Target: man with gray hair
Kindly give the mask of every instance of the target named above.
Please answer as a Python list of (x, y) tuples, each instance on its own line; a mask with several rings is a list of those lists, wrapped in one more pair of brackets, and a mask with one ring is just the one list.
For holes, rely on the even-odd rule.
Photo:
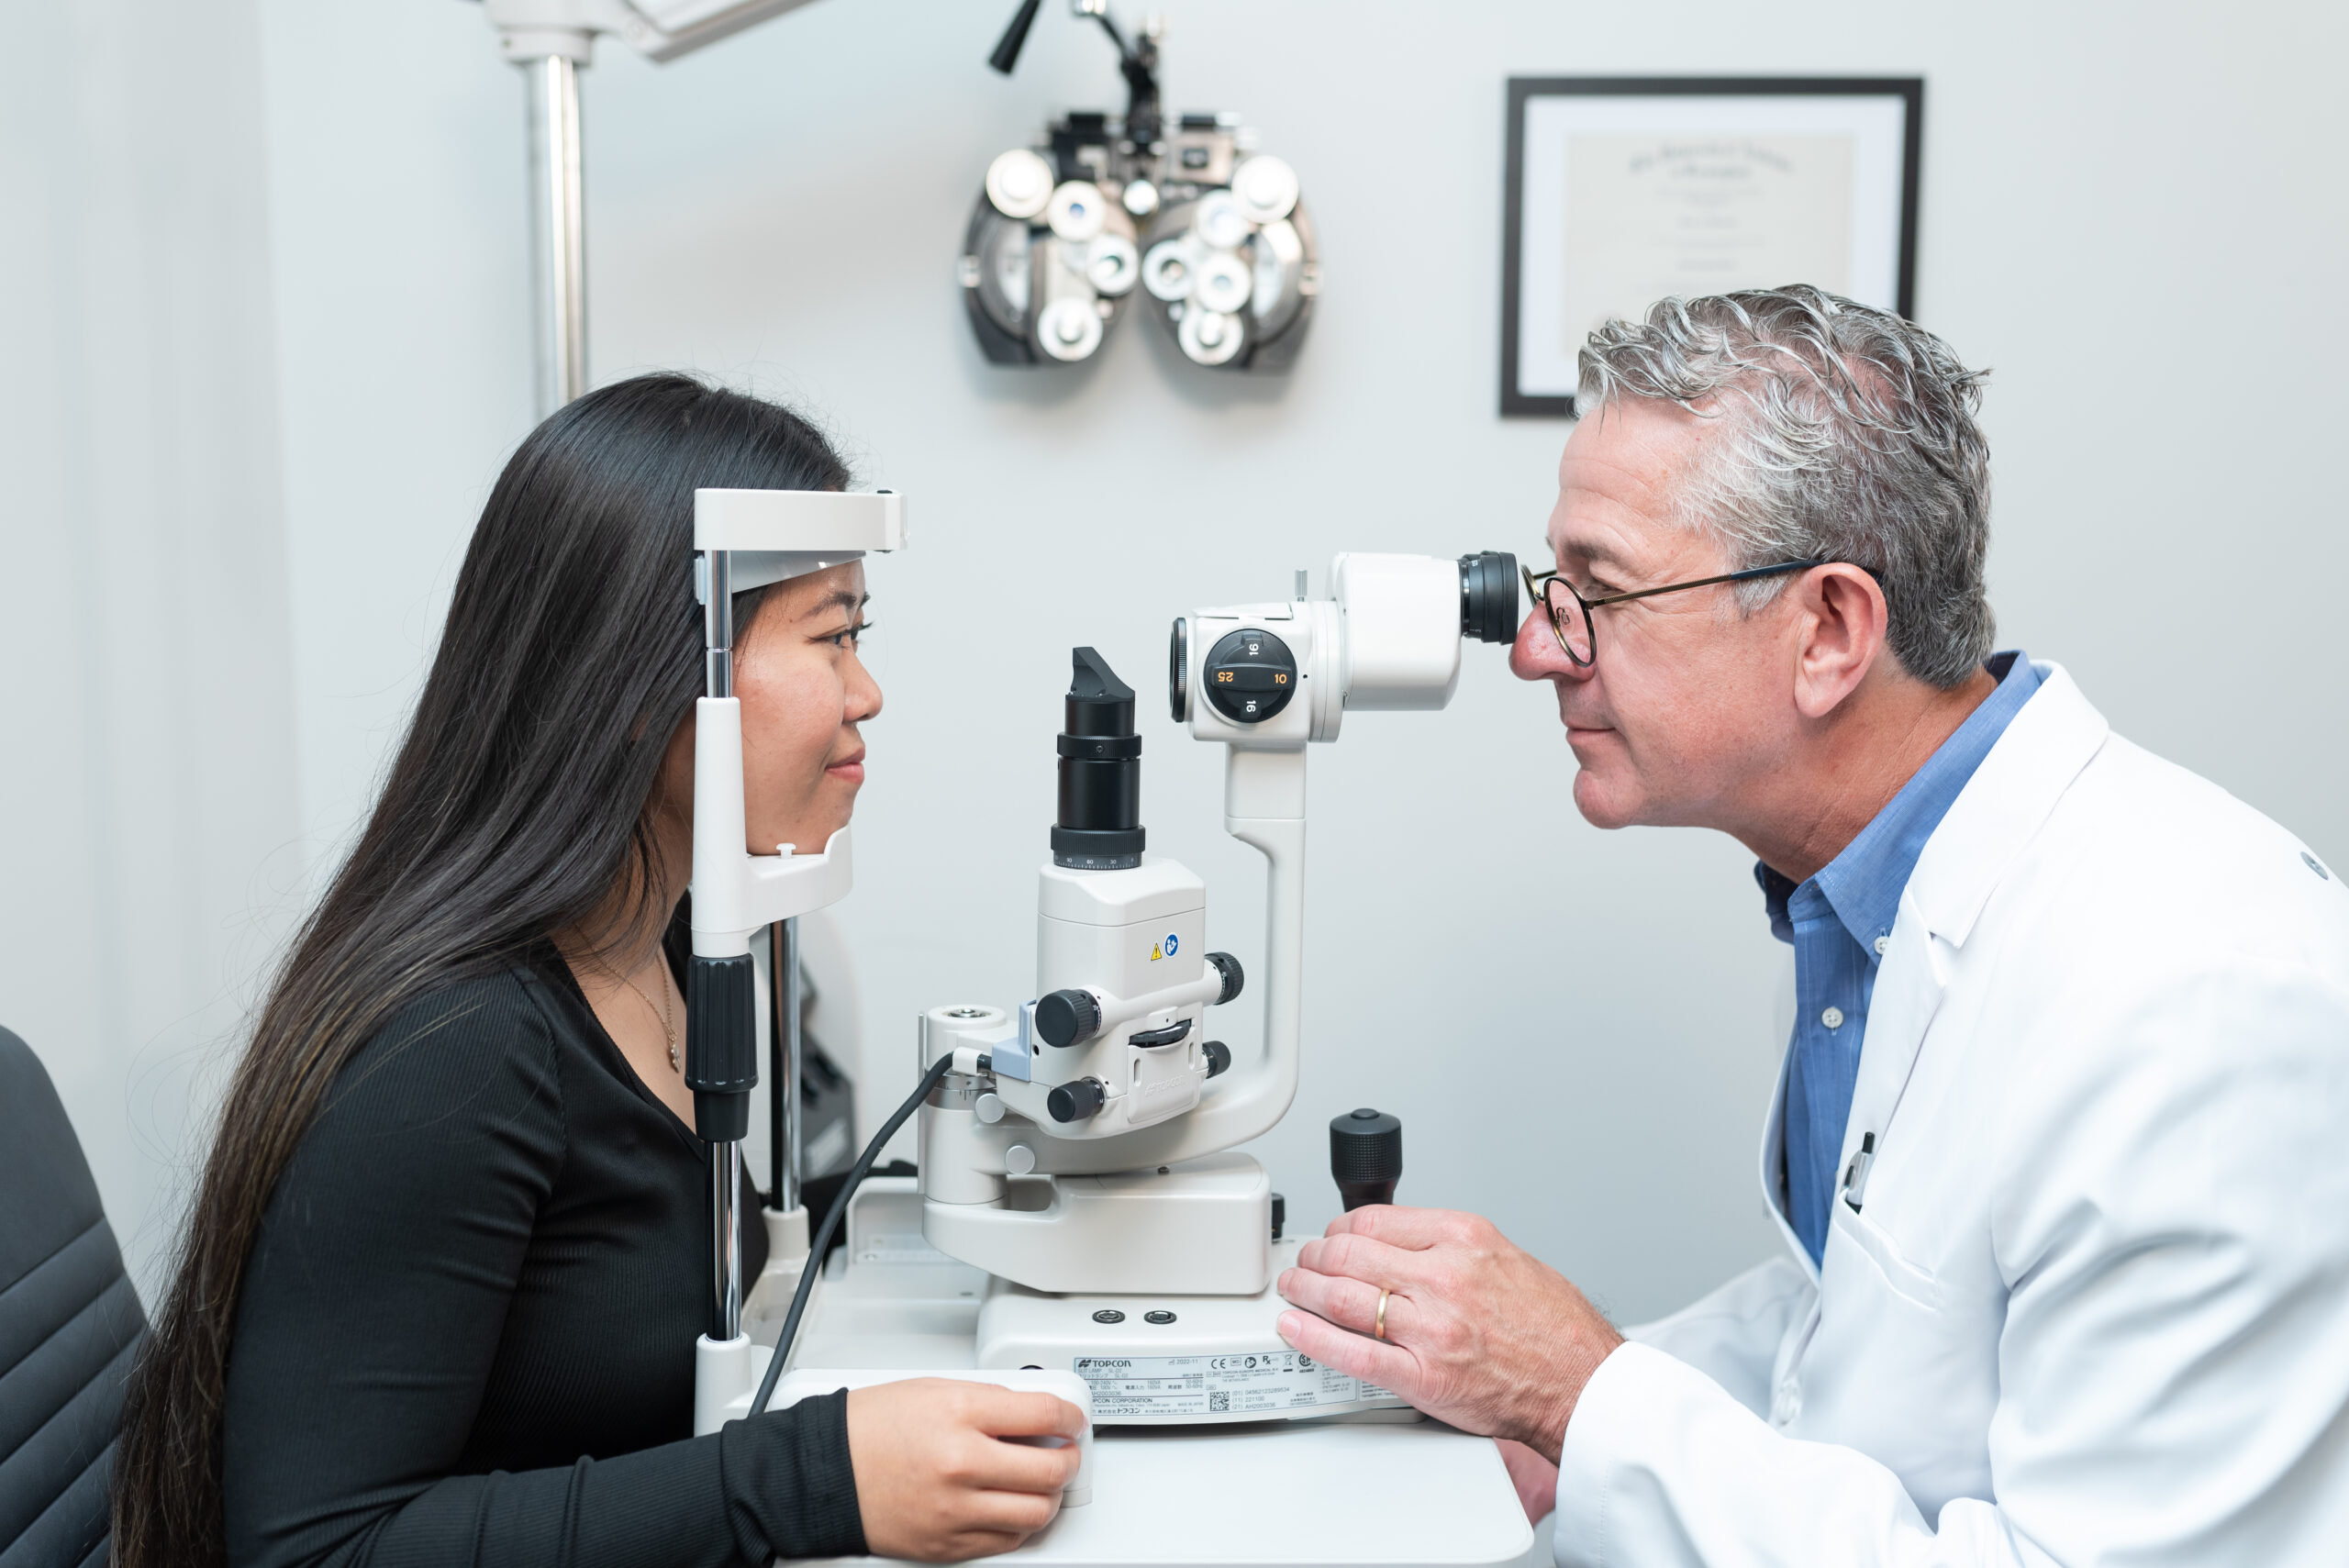
[(1473, 1216), (1374, 1206), (1340, 1218), (1281, 1278), (1283, 1337), (1302, 1351), (1503, 1445), (1531, 1517), (1554, 1508), (1561, 1564), (2337, 1564), (2349, 1540), (2349, 895), (2313, 852), (2245, 805), (2120, 739), (2059, 666), (1998, 652), (1983, 581), (1989, 491), (1978, 378), (1929, 332), (1810, 287), (1664, 303), (1593, 333), (1581, 357), (1583, 417), (1565, 447), (1550, 536), (1556, 569), (1534, 575), (1512, 667), (1554, 685), (1588, 821), (1716, 828), (1751, 849), (1774, 932), (1794, 949), (1798, 1015), (1762, 1143), (1762, 1185), (1787, 1251), (1670, 1319), (1620, 1334), (1570, 1283)]

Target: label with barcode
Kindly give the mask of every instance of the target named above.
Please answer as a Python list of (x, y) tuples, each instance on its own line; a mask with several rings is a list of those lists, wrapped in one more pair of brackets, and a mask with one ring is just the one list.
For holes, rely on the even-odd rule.
[(1399, 1407), (1403, 1401), (1381, 1386), (1354, 1379), (1292, 1350), (1230, 1354), (1152, 1357), (1077, 1356), (1071, 1367), (1088, 1383), (1097, 1423), (1274, 1418), (1300, 1413), (1334, 1414), (1352, 1409)]

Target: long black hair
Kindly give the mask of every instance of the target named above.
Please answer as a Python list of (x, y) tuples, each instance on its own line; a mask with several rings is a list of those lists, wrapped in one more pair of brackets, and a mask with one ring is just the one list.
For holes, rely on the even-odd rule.
[[(701, 621), (692, 588), (692, 494), (696, 487), (841, 489), (849, 475), (830, 445), (805, 419), (784, 408), (678, 374), (651, 374), (594, 391), (553, 415), (525, 439), (501, 473), (473, 535), (424, 690), (366, 827), (284, 958), (234, 1076), (166, 1296), (129, 1388), (117, 1462), (112, 1553), (117, 1568), (216, 1567), (224, 1560), (220, 1415), (239, 1285), (273, 1190), (340, 1071), (369, 1038), (424, 993), (511, 965), (533, 943), (645, 899), (662, 881), (648, 818), (665, 751), (702, 688)], [(624, 909), (626, 925), (656, 931), (668, 911)], [(760, 593), (735, 598), (736, 626), (749, 627)]]

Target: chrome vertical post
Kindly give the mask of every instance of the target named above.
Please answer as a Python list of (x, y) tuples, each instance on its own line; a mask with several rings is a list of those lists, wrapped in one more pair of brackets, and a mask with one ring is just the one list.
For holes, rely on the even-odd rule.
[(730, 645), (732, 631), (730, 575), (730, 551), (722, 550), (704, 551), (705, 695), (715, 699), (731, 696)]
[(771, 1206), (785, 1213), (801, 1206), (801, 1188), (805, 1173), (802, 1113), (802, 997), (797, 917), (772, 924), (770, 958), (771, 1046), (770, 1077)]
[(584, 264), (584, 187), (578, 64), (563, 55), (552, 54), (522, 64), (527, 88), (537, 370), (535, 394), (540, 418), (581, 395), (586, 388), (586, 341)]
[[(743, 1289), (741, 1278), (740, 1144), (732, 1140), (710, 1143), (712, 1239), (712, 1340), (727, 1342), (740, 1336)], [(730, 551), (710, 550), (703, 553), (706, 695), (712, 698), (731, 697), (730, 642), (732, 638)]]
[(713, 1312), (709, 1338), (722, 1344), (740, 1336), (742, 1295), (741, 1284), (740, 1162), (739, 1142), (728, 1141), (710, 1145), (713, 1228)]

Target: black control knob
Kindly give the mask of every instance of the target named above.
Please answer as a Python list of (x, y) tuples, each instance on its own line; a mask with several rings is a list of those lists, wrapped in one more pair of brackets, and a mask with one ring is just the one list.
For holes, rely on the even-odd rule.
[(1091, 1038), (1100, 1028), (1099, 1004), (1090, 993), (1082, 989), (1064, 989), (1049, 994), (1037, 1003), (1034, 1014), (1035, 1033), (1048, 1044), (1057, 1047), (1068, 1047)]
[(1211, 1079), (1219, 1075), (1230, 1069), (1231, 1062), (1230, 1050), (1226, 1042), (1210, 1040), (1203, 1043), (1202, 1051), (1207, 1062), (1208, 1077)]
[(1331, 1171), (1346, 1210), (1366, 1205), (1390, 1203), (1403, 1169), (1401, 1127), (1398, 1118), (1364, 1106), (1332, 1119), (1330, 1125)]
[(1222, 979), (1222, 986), (1213, 1005), (1220, 1005), (1230, 1002), (1241, 995), (1244, 985), (1244, 973), (1239, 961), (1228, 952), (1213, 951), (1206, 955), (1206, 962), (1216, 969)]
[(1295, 657), (1284, 640), (1262, 628), (1246, 628), (1225, 635), (1208, 651), (1202, 678), (1206, 695), (1217, 711), (1236, 723), (1252, 724), (1266, 721), (1281, 712), (1296, 694), (1299, 677)]
[(1098, 1113), (1106, 1103), (1106, 1087), (1098, 1079), (1089, 1077), (1053, 1087), (1047, 1096), (1047, 1110), (1056, 1122), (1065, 1124), (1085, 1119)]
[(1515, 556), (1505, 552), (1481, 551), (1458, 558), (1461, 582), (1461, 635), (1489, 643), (1513, 642), (1520, 618), (1518, 608), (1520, 577)]

